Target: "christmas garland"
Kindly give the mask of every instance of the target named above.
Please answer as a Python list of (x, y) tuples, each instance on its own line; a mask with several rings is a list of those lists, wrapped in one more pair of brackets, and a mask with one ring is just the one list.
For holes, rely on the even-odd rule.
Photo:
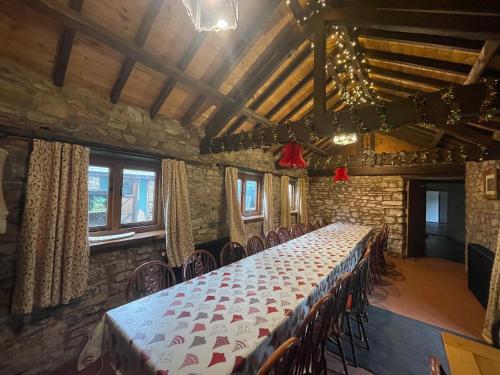
[(409, 98), (413, 101), (417, 115), (418, 121), (421, 124), (425, 127), (429, 128), (433, 128), (435, 127), (433, 123), (429, 120), (427, 112), (427, 104), (425, 96), (421, 94), (417, 94)]
[(482, 78), (481, 83), (485, 84), (487, 90), (484, 98), (480, 107), (479, 114), (479, 122), (486, 122), (492, 119), (496, 111), (496, 109), (493, 105), (495, 101), (498, 94), (498, 80), (491, 78)]
[(446, 121), (446, 125), (455, 125), (459, 123), (462, 118), (462, 112), (458, 98), (457, 92), (453, 86), (450, 87), (441, 93), (441, 100), (447, 104), (448, 104), (450, 108), (450, 112), (448, 116)]

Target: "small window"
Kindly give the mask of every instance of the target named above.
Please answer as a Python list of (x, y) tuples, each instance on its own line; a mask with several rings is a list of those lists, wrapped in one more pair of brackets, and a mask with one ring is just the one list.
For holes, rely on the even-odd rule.
[(135, 160), (127, 157), (121, 158), (115, 155), (111, 156), (104, 154), (91, 154), (88, 176), (89, 204), (88, 213), (89, 229), (94, 235), (99, 234), (107, 235), (121, 233), (129, 231), (140, 232), (157, 230), (161, 229), (162, 219), (159, 195), (159, 178), (161, 169), (159, 160)]
[(244, 173), (240, 173), (238, 177), (238, 185), (237, 187), (239, 200), (240, 202), (242, 215), (245, 217), (256, 216), (261, 215), (261, 177), (257, 175), (250, 174)]
[(297, 185), (297, 181), (295, 180), (290, 180), (289, 183), (289, 190), (288, 188), (289, 197), (290, 213), (294, 213), (298, 212), (298, 198)]

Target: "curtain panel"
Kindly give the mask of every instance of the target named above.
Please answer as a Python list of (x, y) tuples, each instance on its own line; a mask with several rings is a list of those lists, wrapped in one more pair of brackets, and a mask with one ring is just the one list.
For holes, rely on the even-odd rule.
[(65, 304), (83, 295), (87, 286), (89, 263), (88, 230), (88, 181), (89, 149), (83, 146), (38, 140), (34, 140), (29, 162), (25, 207), (23, 216), (17, 265), (16, 282), (12, 309), (13, 313), (27, 314), (36, 309)]
[(304, 178), (298, 178), (298, 213), (299, 217), (298, 219), (300, 223), (302, 223), (307, 224), (308, 222), (307, 201), (306, 180), (305, 178)]
[(291, 223), (290, 201), (289, 200), (289, 176), (281, 176), (280, 183), (280, 225), (283, 227), (290, 227)]
[(162, 193), (164, 212), (165, 226), (166, 251), (168, 263), (172, 266), (178, 267), (182, 265), (184, 261), (194, 250), (194, 245), (190, 212), (185, 161), (167, 159), (162, 161)]
[(499, 229), (496, 252), (494, 262), (490, 283), (489, 298), (486, 313), (485, 322), (482, 334), (483, 338), (489, 343), (492, 344), (492, 328), (495, 323), (496, 322), (500, 321), (500, 227)]
[(242, 244), (246, 244), (247, 238), (241, 211), (241, 208), (237, 191), (238, 175), (238, 169), (233, 167), (225, 167), (225, 188), (227, 211), (227, 223), (229, 230), (230, 240)]
[(273, 211), (273, 175), (270, 173), (264, 173), (263, 188), (264, 195), (263, 206), (263, 213), (264, 217), (263, 224), (263, 228), (264, 234), (273, 229), (274, 225), (273, 220), (274, 222)]

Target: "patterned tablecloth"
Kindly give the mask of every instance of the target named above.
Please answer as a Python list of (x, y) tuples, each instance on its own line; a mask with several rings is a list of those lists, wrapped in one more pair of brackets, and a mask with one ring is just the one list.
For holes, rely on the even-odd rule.
[(93, 336), (80, 355), (79, 370), (97, 359), (105, 351), (110, 351), (114, 365), (119, 373), (136, 375), (145, 374), (165, 375), (182, 374), (228, 374), (232, 373), (253, 374), (267, 357), (279, 344), (292, 335), (300, 325), (312, 304), (329, 289), (340, 275), (352, 269), (359, 258), (372, 227), (336, 223), (320, 229), (189, 281), (109, 311), (97, 326)]

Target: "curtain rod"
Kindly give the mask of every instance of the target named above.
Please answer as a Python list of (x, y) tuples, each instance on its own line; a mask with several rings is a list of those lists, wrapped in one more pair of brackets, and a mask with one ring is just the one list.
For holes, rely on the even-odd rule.
[(61, 135), (47, 134), (39, 133), (32, 130), (25, 130), (2, 125), (0, 125), (0, 138), (8, 136), (34, 140), (36, 138), (48, 141), (52, 141), (63, 142), (81, 145), (96, 150), (104, 152), (119, 152), (130, 156), (142, 158), (174, 159), (183, 161), (188, 164), (205, 166), (210, 167), (234, 167), (244, 172), (259, 173), (268, 173), (279, 176), (287, 175), (288, 174), (267, 170), (259, 170), (241, 166), (218, 162), (212, 162), (187, 158), (182, 158), (171, 155), (154, 152), (145, 153), (136, 151), (131, 151), (123, 147), (104, 144), (96, 142), (79, 140), (71, 137)]

